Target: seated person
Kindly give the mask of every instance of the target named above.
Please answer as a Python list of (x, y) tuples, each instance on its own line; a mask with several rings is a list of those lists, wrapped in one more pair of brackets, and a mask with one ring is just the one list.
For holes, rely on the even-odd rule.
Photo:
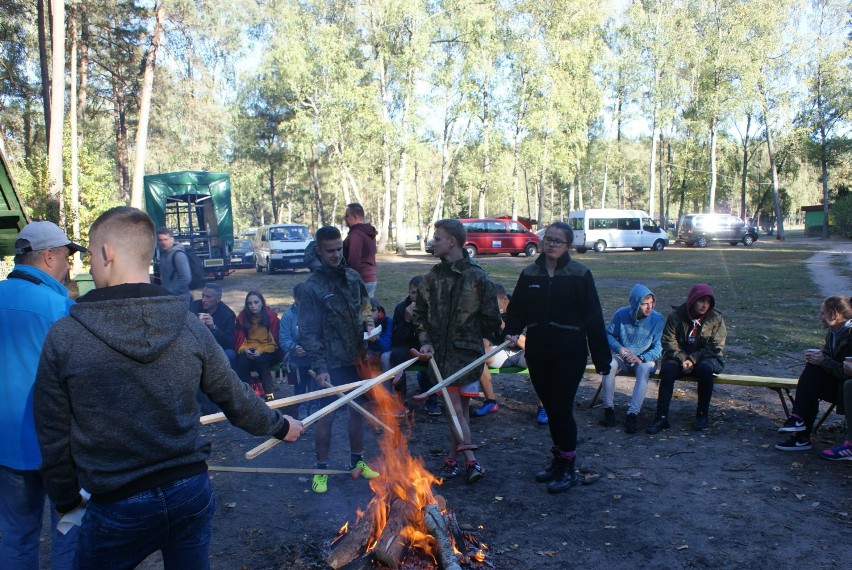
[(698, 400), (693, 430), (698, 431), (707, 430), (709, 409), (714, 383), (714, 375), (721, 373), (724, 365), (723, 351), (726, 340), (726, 325), (721, 313), (715, 307), (715, 295), (708, 284), (696, 284), (689, 290), (686, 302), (678, 307), (667, 317), (662, 336), (663, 351), (657, 407), (654, 421), (645, 429), (648, 434), (656, 434), (670, 427), (668, 416), (675, 380), (681, 376), (692, 376), (698, 379)]
[(202, 291), (201, 299), (192, 301), (189, 307), (190, 311), (199, 316), (202, 323), (206, 325), (213, 335), (217, 342), (223, 349), (233, 368), (236, 359), (236, 353), (234, 349), (234, 334), (236, 318), (235, 313), (225, 304), (221, 302), (222, 290), (218, 284), (212, 283), (206, 283)]
[(849, 297), (841, 296), (826, 297), (822, 304), (819, 319), (823, 327), (829, 329), (822, 350), (813, 349), (805, 352), (806, 364), (798, 380), (792, 414), (778, 432), (790, 434), (789, 439), (774, 446), (783, 451), (805, 451), (811, 449), (810, 435), (819, 410), (819, 400), (838, 404), (839, 412), (845, 408), (843, 394), (845, 380), (844, 369), (844, 357), (852, 357), (852, 305)]
[[(281, 317), (278, 345), (284, 353), (284, 358), (287, 365), (287, 371), (288, 383), (294, 386), (294, 395), (301, 395), (316, 389), (316, 384), (310, 373), (310, 360), (300, 342), (300, 337), (298, 325), (298, 310), (303, 284), (299, 283), (294, 288), (293, 292), (294, 302)], [(317, 410), (317, 404), (313, 402), (309, 405), (304, 403), (298, 405), (297, 416), (300, 421)]]
[(391, 369), (391, 350), (393, 323), (393, 318), (387, 316), (385, 310), (375, 298), (371, 298), (371, 315), (376, 327), (381, 326), (382, 330), (380, 334), (369, 339), (367, 345), (367, 354), (368, 360), (374, 368), (377, 363), (380, 372)]
[(632, 434), (638, 432), (637, 417), (645, 397), (649, 377), (656, 367), (656, 362), (662, 354), (661, 338), (664, 324), (662, 315), (654, 310), (655, 296), (648, 288), (640, 284), (635, 284), (632, 289), (629, 298), (629, 306), (619, 308), (614, 314), (607, 328), (607, 337), (610, 349), (613, 355), (609, 374), (602, 377), (602, 395), (604, 407), (604, 417), (599, 424), (605, 427), (613, 427), (616, 423), (614, 408), (615, 377), (618, 372), (634, 372), (636, 379), (631, 400), (625, 420), (625, 432)]
[[(408, 287), (408, 295), (395, 307), (393, 315), (393, 327), (391, 339), (391, 345), (390, 366), (396, 366), (411, 358), (411, 349), (419, 350), (420, 344), (417, 334), (417, 329), (412, 321), (415, 302), (419, 285), (422, 281), (422, 276), (416, 276), (410, 279)], [(436, 394), (428, 397), (425, 403), (425, 409), (428, 415), (437, 416), (441, 415), (441, 411)], [(404, 372), (395, 380), (395, 391), (404, 402), (407, 391), (406, 376)], [(418, 371), (417, 378), (420, 393), (425, 392), (430, 386), (426, 372)]]
[(266, 401), (274, 400), (274, 385), (271, 368), (283, 360), (278, 347), (278, 340), (280, 332), (280, 320), (276, 313), (268, 308), (262, 294), (256, 291), (249, 291), (245, 300), (245, 307), (238, 316), (235, 332), (235, 349), (237, 353), (236, 372), (244, 382), (251, 384), (251, 371), (258, 373)]
[(838, 413), (845, 413), (846, 427), (846, 440), (842, 443), (834, 448), (823, 450), (820, 454), (821, 457), (830, 460), (852, 460), (852, 358), (846, 358), (843, 365), (843, 371), (845, 378), (843, 385), (843, 407), (838, 402)]

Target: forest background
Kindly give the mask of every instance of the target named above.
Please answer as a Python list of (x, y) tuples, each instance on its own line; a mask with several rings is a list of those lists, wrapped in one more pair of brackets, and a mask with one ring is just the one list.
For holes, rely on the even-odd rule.
[(667, 224), (691, 212), (727, 212), (777, 227), (776, 236), (783, 240), (785, 224), (802, 222), (801, 206), (823, 205), (825, 237), (832, 231), (852, 235), (852, 148), (850, 144), (850, 3), (842, 0), (649, 0), (639, 1), (547, 0), (221, 0), (217, 2), (183, 0), (5, 0), (0, 6), (0, 141), (29, 214), (36, 219), (54, 219), (85, 244), (87, 227), (104, 209), (121, 204), (142, 205), (142, 175), (180, 169), (231, 172), (236, 226), (242, 230), (265, 223), (296, 222), (315, 227), (341, 222), (345, 203), (360, 201), (380, 233), (380, 249), (403, 252), (407, 243), (427, 240), (432, 221), (444, 217), (509, 215), (547, 222), (565, 218), (572, 209), (611, 207), (643, 209)]

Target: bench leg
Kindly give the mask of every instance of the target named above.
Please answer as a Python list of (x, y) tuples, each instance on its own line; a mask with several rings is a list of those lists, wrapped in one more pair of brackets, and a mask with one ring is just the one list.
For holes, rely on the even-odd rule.
[(590, 408), (594, 408), (602, 390), (602, 381), (601, 381), (591, 401), (589, 406)]
[(818, 432), (822, 425), (827, 419), (830, 414), (835, 410), (836, 404), (832, 403), (826, 412), (824, 413), (815, 426), (812, 431), (814, 434)]
[(785, 413), (785, 417), (788, 418), (790, 417), (791, 413), (787, 404), (787, 400), (785, 400), (784, 393), (786, 392), (787, 399), (788, 397), (791, 405), (794, 403), (794, 399), (791, 395), (789, 389), (784, 389), (784, 391), (780, 388), (772, 388), (778, 395), (780, 399)]

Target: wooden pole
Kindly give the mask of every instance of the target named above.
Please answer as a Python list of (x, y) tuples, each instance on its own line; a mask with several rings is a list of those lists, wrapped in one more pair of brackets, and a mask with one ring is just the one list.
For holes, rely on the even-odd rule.
[(478, 358), (458, 371), (454, 373), (425, 392), (411, 396), (414, 401), (422, 401), (438, 391), (445, 388), (450, 385), (459, 378), (472, 370), (477, 366), (481, 365), (497, 353), (509, 345), (511, 341), (507, 341), (497, 346), (490, 352)]
[[(372, 379), (364, 381), (361, 386), (327, 405), (309, 416), (302, 421), (303, 429), (305, 429), (323, 417), (335, 411), (344, 405), (372, 388), (381, 382), (393, 377), (399, 371), (405, 369), (418, 360), (413, 358), (387, 371)], [(265, 442), (254, 448), (248, 451), (244, 456), (248, 459), (253, 459), (281, 442), (281, 440), (274, 438), (270, 438)]]
[(285, 474), (308, 475), (351, 475), (352, 471), (340, 470), (331, 470), (292, 468), (273, 468), (251, 467), (209, 465), (207, 470), (217, 472), (257, 473), (264, 474)]
[[(465, 440), (461, 426), (452, 401), (446, 388), (442, 388), (441, 391), (444, 401), (451, 419), (451, 425), (456, 435), (459, 445), (465, 444)], [(434, 358), (430, 359), (430, 365), (439, 384), (443, 382), (442, 376)]]

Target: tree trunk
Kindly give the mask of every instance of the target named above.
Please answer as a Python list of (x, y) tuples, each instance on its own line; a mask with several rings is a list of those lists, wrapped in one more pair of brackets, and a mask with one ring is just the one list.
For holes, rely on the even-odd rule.
[[(78, 17), (79, 13), (76, 7), (76, 3), (72, 2), (69, 13), (70, 31), (70, 85), (69, 89), (70, 99), (69, 111), (70, 129), (70, 158), (71, 200), (73, 239), (75, 243), (80, 243), (80, 214), (79, 209), (80, 203), (78, 173), (78, 144), (77, 83), (77, 51)], [(73, 254), (72, 275), (77, 276), (82, 270), (82, 263), (79, 251)]]
[[(86, 0), (83, 0), (80, 4), (78, 14), (79, 18), (80, 34), (78, 48), (79, 56), (78, 63), (77, 114), (77, 120), (79, 125), (85, 125), (85, 115), (87, 104), (88, 73), (90, 40), (90, 35)], [(78, 133), (79, 139), (78, 143), (82, 146), (84, 137), (82, 129)]]
[(311, 180), (314, 193), (314, 202), (316, 206), (317, 223), (317, 227), (325, 226), (325, 216), (323, 206), (321, 187), (318, 172), (318, 159), (316, 158), (314, 146), (311, 144), (311, 160), (308, 166), (309, 171), (308, 173)]
[(657, 143), (657, 136), (658, 130), (656, 112), (655, 112), (652, 121), (651, 145), (649, 154), (650, 158), (649, 163), (649, 189), (648, 194), (649, 198), (648, 205), (648, 213), (653, 219), (655, 210), (654, 206), (656, 187), (656, 165)]
[(779, 191), (779, 184), (772, 136), (768, 118), (768, 105), (766, 93), (762, 92), (763, 97), (762, 102), (763, 105), (764, 125), (766, 132), (767, 150), (769, 155), (775, 211), (777, 227), (776, 240), (784, 240), (783, 216)]
[(60, 227), (65, 227), (65, 217), (63, 203), (63, 152), (65, 64), (65, 15), (64, 1), (52, 5), (51, 48), (52, 74), (51, 83), (51, 125), (49, 131), (48, 156), (48, 163), (50, 194), (51, 200), (57, 203), (59, 214), (58, 218)]
[(824, 101), (822, 95), (823, 77), (823, 73), (817, 73), (817, 113), (819, 124), (820, 146), (820, 163), (822, 180), (823, 210), (822, 237), (825, 239), (829, 238), (829, 176), (827, 164), (828, 162), (828, 139), (826, 129), (825, 112), (823, 108)]
[(715, 201), (717, 182), (716, 148), (717, 144), (717, 119), (715, 116), (711, 119), (710, 126), (710, 179), (709, 206), (709, 213), (715, 213)]
[(120, 194), (123, 200), (129, 201), (130, 195), (129, 156), (127, 141), (126, 108), (126, 97), (121, 76), (122, 69), (118, 68), (118, 76), (114, 70), (111, 75), (111, 83), (113, 103), (113, 115), (116, 143), (116, 157), (118, 172)]
[(487, 80), (482, 90), (483, 103), (482, 130), (483, 166), (483, 170), (482, 179), (480, 185), (478, 200), (478, 217), (485, 218), (485, 203), (489, 187), (491, 164), (490, 142), (491, 120), (490, 116), (488, 84)]
[(157, 53), (161, 41), (163, 30), (163, 20), (165, 16), (165, 8), (159, 3), (155, 3), (154, 7), (155, 23), (150, 46), (144, 59), (144, 67), (136, 141), (136, 157), (133, 178), (131, 200), (131, 206), (138, 208), (143, 208), (143, 181), (145, 170), (145, 162), (147, 154), (147, 140), (153, 84)]
[(271, 210), (271, 218), (274, 223), (277, 223), (278, 219), (278, 213), (277, 202), (275, 192), (275, 165), (273, 160), (269, 160), (269, 170), (268, 179), (269, 185), (268, 189), (269, 193), (269, 198)]
[(751, 114), (747, 112), (747, 121), (743, 143), (743, 160), (741, 186), (741, 217), (745, 223), (746, 221), (746, 201), (747, 181), (749, 156), (748, 149), (750, 130), (751, 118)]
[(48, 62), (47, 35), (47, 20), (45, 14), (44, 0), (37, 0), (36, 4), (38, 25), (38, 38), (39, 58), (41, 81), (42, 100), (44, 116), (45, 132), (46, 138), (49, 138), (49, 134), (51, 130), (51, 108), (50, 85), (50, 78)]

